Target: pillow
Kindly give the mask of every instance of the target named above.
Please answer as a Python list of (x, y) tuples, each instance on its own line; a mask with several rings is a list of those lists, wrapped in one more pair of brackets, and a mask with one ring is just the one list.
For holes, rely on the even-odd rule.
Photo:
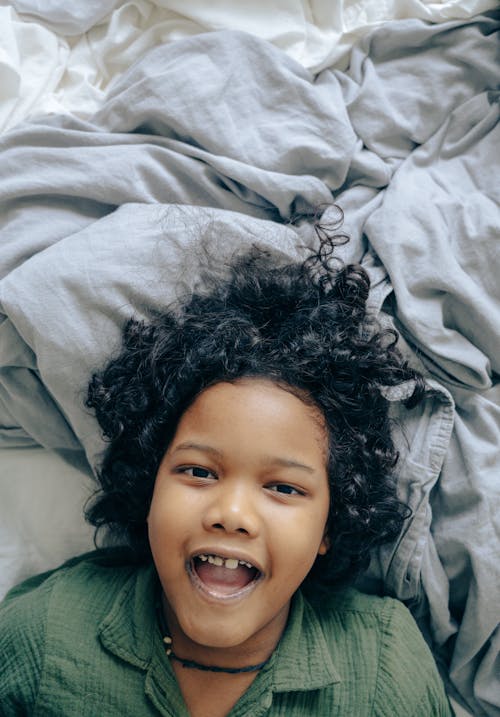
[(95, 465), (104, 447), (95, 418), (84, 406), (86, 391), (92, 372), (103, 366), (120, 346), (122, 328), (129, 317), (148, 317), (151, 310), (161, 310), (198, 285), (203, 269), (223, 273), (231, 257), (254, 244), (269, 249), (287, 260), (298, 255), (298, 237), (294, 229), (228, 211), (191, 207), (128, 204), (72, 235), (37, 253), (11, 272), (0, 283), (0, 306), (7, 317), (0, 326), (0, 332), (8, 335), (0, 343), (0, 446), (18, 445), (31, 437), (40, 445), (53, 450), (74, 450), (83, 445), (91, 467)]

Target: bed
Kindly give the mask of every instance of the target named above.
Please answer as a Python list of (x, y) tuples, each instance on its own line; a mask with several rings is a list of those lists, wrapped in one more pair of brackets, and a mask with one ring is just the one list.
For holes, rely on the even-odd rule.
[(425, 401), (411, 412), (403, 408), (404, 391), (388, 391), (400, 453), (399, 490), (414, 512), (398, 542), (377, 552), (360, 587), (397, 596), (410, 607), (433, 649), (458, 714), (500, 716), (500, 457), (500, 248), (498, 4), (488, 1), (374, 3), (311, 1), (248, 3), (148, 0), (72, 3), (17, 0), (0, 6), (0, 596), (21, 579), (92, 547), (93, 534), (82, 518), (83, 506), (94, 489), (93, 470), (104, 447), (94, 419), (83, 404), (88, 377), (118, 346), (123, 321), (169, 304), (197, 284), (203, 264), (200, 240), (216, 247), (222, 263), (253, 242), (295, 256), (298, 245), (313, 241), (316, 210), (336, 202), (342, 207), (350, 242), (340, 250), (344, 260), (362, 262), (372, 279), (370, 305), (381, 321), (399, 329), (401, 351), (428, 377)]

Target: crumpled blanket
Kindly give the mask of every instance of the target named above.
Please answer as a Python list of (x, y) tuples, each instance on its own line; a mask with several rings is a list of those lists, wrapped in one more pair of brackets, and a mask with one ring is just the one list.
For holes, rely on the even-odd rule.
[(404, 390), (389, 392), (401, 452), (400, 489), (414, 513), (399, 541), (376, 554), (363, 586), (397, 595), (409, 605), (432, 641), (437, 661), (446, 670), (449, 690), (477, 715), (500, 715), (499, 634), (500, 595), (498, 447), (500, 440), (500, 306), (498, 237), (500, 188), (494, 176), (500, 145), (497, 51), (500, 13), (434, 27), (416, 20), (391, 23), (369, 35), (353, 50), (349, 71), (325, 69), (316, 77), (269, 43), (241, 32), (214, 32), (153, 49), (117, 82), (102, 109), (88, 120), (56, 115), (19, 126), (0, 139), (0, 386), (0, 445), (39, 445), (63, 450), (83, 448), (93, 466), (104, 448), (94, 419), (82, 406), (88, 377), (117, 348), (124, 319), (166, 305), (196, 284), (205, 259), (200, 242), (214, 249), (221, 272), (232, 254), (255, 242), (291, 257), (298, 254), (297, 244), (315, 241), (311, 218), (317, 206), (334, 200), (344, 209), (350, 242), (341, 252), (345, 261), (361, 261), (372, 277), (371, 307), (400, 330), (402, 351), (429, 376), (426, 400), (411, 412), (403, 408)]
[(352, 45), (376, 26), (393, 19), (416, 18), (436, 23), (457, 19), (466, 19), (495, 8), (498, 0), (384, 0), (335, 0), (254, 0), (250, 3), (235, 3), (231, 0), (90, 0), (79, 2), (57, 0), (0, 0), (0, 132), (10, 128), (31, 115), (50, 112), (72, 112), (87, 118), (101, 107), (111, 83), (153, 47), (198, 34), (223, 29), (245, 31), (271, 42), (314, 73), (332, 65), (342, 69), (347, 66)]

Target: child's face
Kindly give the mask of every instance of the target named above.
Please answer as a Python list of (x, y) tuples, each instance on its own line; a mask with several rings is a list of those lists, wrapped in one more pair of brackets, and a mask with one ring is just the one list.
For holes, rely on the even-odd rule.
[[(229, 649), (238, 647), (239, 654), (252, 653), (257, 645), (277, 643), (286, 622), (291, 597), (307, 575), (318, 554), (326, 553), (325, 529), (329, 508), (329, 494), (326, 465), (328, 449), (327, 437), (321, 412), (270, 381), (250, 378), (233, 383), (221, 382), (205, 390), (183, 415), (158, 471), (148, 521), (149, 539), (154, 559), (166, 598), (168, 619), (177, 653), (181, 644), (187, 653), (200, 646)], [(239, 560), (252, 564), (252, 568), (239, 564)]]

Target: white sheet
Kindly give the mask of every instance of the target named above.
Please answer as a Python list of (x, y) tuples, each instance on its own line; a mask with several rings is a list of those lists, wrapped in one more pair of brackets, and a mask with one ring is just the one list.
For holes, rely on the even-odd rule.
[(0, 132), (35, 114), (51, 112), (70, 112), (87, 117), (101, 106), (108, 86), (151, 47), (183, 37), (220, 29), (233, 29), (246, 31), (272, 42), (314, 73), (328, 66), (345, 67), (353, 43), (376, 25), (394, 18), (416, 17), (432, 22), (467, 18), (497, 6), (496, 0), (450, 0), (434, 3), (423, 0), (345, 0), (333, 3), (329, 0), (255, 0), (235, 3), (230, 0), (136, 0), (88, 0), (84, 3), (59, 0), (0, 0)]
[(0, 453), (0, 600), (10, 587), (23, 579), (56, 566), (68, 558), (93, 548), (93, 529), (83, 521), (82, 506), (95, 488), (87, 464), (80, 453), (67, 453), (65, 458), (52, 451), (40, 448), (4, 449)]

